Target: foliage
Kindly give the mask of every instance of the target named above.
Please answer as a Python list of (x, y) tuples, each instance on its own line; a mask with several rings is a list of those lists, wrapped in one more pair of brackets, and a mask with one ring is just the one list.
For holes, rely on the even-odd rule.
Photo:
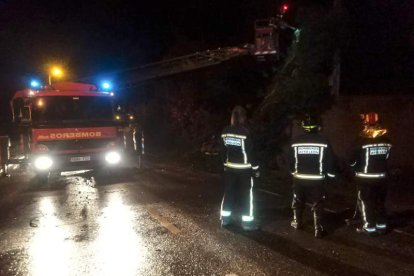
[(262, 109), (265, 113), (269, 113), (273, 116), (282, 113), (286, 115), (295, 115), (299, 113), (313, 112), (320, 113), (329, 108), (332, 103), (330, 92), (329, 79), (332, 70), (333, 60), (335, 52), (343, 45), (345, 31), (344, 17), (335, 10), (327, 10), (317, 6), (306, 6), (299, 11), (298, 26), (298, 38), (294, 40), (284, 63), (274, 77), (267, 94), (263, 102)]
[[(230, 121), (230, 112), (235, 105), (240, 104), (248, 108), (249, 113), (255, 104), (259, 104), (261, 100), (256, 92), (265, 88), (262, 74), (256, 69), (256, 60), (248, 58), (232, 61), (218, 66), (174, 76), (153, 82), (153, 92), (150, 92), (151, 88), (145, 87), (153, 96), (152, 105), (156, 111), (152, 114), (147, 114), (146, 118), (147, 124), (147, 134), (150, 135), (149, 129), (152, 133), (148, 140), (153, 141), (158, 138), (157, 145), (167, 145), (172, 149), (177, 149), (181, 153), (199, 152), (203, 143), (211, 140), (214, 135), (217, 139), (222, 130)], [(154, 126), (160, 126), (157, 130)], [(160, 131), (164, 135), (159, 135)]]
[(309, 4), (298, 11), (297, 30), (291, 46), (283, 63), (273, 77), (261, 106), (259, 119), (261, 126), (257, 133), (259, 142), (262, 160), (268, 160), (270, 167), (277, 167), (281, 165), (279, 160), (275, 160), (282, 151), (282, 146), (291, 139), (292, 127), (292, 120), (307, 113), (319, 115), (333, 104), (333, 97), (330, 92), (329, 80), (334, 62), (334, 56), (344, 44), (346, 37), (346, 25), (345, 16), (340, 10), (328, 9), (315, 5)]
[(166, 106), (168, 119), (171, 124), (176, 135), (180, 137), (181, 145), (185, 145), (186, 149), (198, 149), (202, 142), (208, 140), (211, 136), (216, 134), (220, 131), (217, 127), (221, 125), (223, 114), (211, 112), (211, 106), (208, 101), (200, 101), (200, 94), (203, 94), (199, 87), (199, 83), (189, 80), (179, 84), (174, 92), (167, 95), (167, 101)]

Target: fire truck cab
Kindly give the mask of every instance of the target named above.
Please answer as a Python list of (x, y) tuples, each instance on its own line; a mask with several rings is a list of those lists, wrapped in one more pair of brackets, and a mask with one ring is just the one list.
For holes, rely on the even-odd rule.
[(119, 122), (119, 115), (115, 115), (113, 103), (114, 93), (99, 91), (95, 85), (70, 82), (65, 82), (43, 87), (39, 90), (27, 89), (16, 92), (11, 102), (13, 120), (18, 130), (18, 138), (20, 147), (19, 152), (27, 159), (34, 170), (39, 177), (47, 178), (51, 172), (58, 172), (84, 169), (111, 168), (118, 166), (123, 162), (125, 153), (125, 124)]

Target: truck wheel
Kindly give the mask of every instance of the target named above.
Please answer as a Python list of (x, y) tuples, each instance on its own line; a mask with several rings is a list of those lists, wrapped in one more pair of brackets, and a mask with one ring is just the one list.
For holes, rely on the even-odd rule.
[(50, 171), (48, 178), (48, 182), (51, 182), (52, 179), (52, 182), (56, 182), (57, 180), (60, 176), (61, 175), (59, 171), (52, 171), (51, 173)]
[(48, 184), (49, 174), (49, 172), (45, 173), (37, 173), (35, 177), (35, 182), (39, 185), (43, 185)]
[(104, 179), (104, 180), (112, 177), (117, 175), (119, 168), (118, 170), (114, 168), (108, 167), (100, 167), (102, 168), (98, 168), (94, 169), (93, 174), (97, 179)]

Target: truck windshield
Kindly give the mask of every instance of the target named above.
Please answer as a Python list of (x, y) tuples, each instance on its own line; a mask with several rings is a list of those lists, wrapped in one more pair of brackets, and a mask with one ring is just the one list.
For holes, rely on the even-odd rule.
[(113, 110), (111, 98), (107, 97), (75, 96), (65, 96), (51, 97), (46, 96), (44, 97), (36, 97), (33, 103), (32, 120), (39, 123), (50, 122), (56, 123), (59, 122), (95, 121), (113, 121)]

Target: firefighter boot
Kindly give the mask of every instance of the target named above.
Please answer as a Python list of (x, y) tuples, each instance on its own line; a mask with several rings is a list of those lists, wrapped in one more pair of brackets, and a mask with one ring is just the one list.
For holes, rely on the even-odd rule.
[(387, 223), (385, 207), (383, 201), (382, 201), (378, 204), (377, 211), (377, 220), (375, 228), (376, 228), (376, 232), (380, 235), (386, 234), (388, 231), (388, 227)]
[(316, 210), (313, 212), (314, 220), (314, 224), (315, 230), (314, 234), (315, 238), (322, 238), (326, 233), (323, 227), (321, 222), (322, 218), (322, 215), (320, 210)]
[(291, 227), (292, 227), (297, 230), (301, 229), (302, 227), (302, 210), (297, 209), (293, 209), (293, 219), (291, 221)]
[(232, 220), (231, 216), (225, 216), (221, 217), (221, 227), (225, 227), (230, 225), (232, 224)]
[(242, 221), (241, 225), (243, 230), (246, 231), (254, 231), (259, 230), (259, 226), (256, 222), (252, 221)]
[(383, 235), (386, 234), (388, 229), (387, 228), (387, 224), (385, 223), (377, 223), (376, 226), (376, 230), (379, 235)]
[(362, 234), (364, 234), (370, 236), (377, 236), (378, 234), (377, 230), (375, 226), (375, 225), (365, 222), (363, 226), (359, 227), (356, 228), (356, 232)]

